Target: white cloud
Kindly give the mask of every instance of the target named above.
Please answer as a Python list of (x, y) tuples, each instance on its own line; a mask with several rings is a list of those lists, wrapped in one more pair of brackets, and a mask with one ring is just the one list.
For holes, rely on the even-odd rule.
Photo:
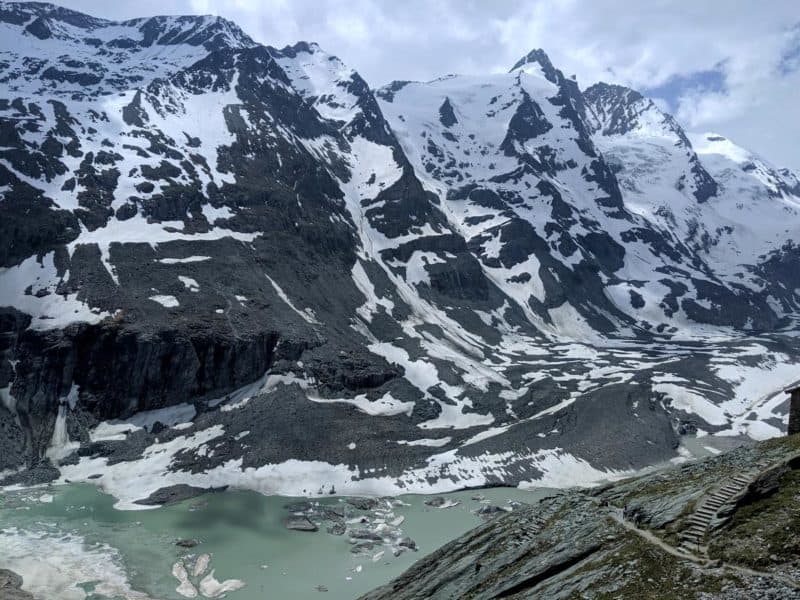
[(359, 43), (367, 42), (370, 38), (370, 29), (363, 19), (357, 16), (342, 15), (334, 17), (328, 22), (334, 33), (343, 37), (347, 37), (352, 41)]
[(628, 0), (530, 0), (526, 2), (469, 0), (407, 0), (403, 2), (376, 0), (144, 0), (98, 3), (91, 0), (63, 0), (66, 6), (114, 19), (162, 13), (216, 13), (233, 20), (258, 41), (279, 47), (300, 40), (315, 41), (353, 67), (374, 87), (395, 79), (429, 79), (449, 73), (486, 73), (506, 70), (533, 47), (543, 47), (557, 66), (585, 86), (602, 79), (642, 89), (660, 86), (674, 78), (712, 69), (722, 62), (728, 89), (704, 94), (689, 88), (677, 104), (677, 116), (693, 127), (718, 131), (777, 163), (800, 168), (800, 151), (792, 139), (800, 127), (792, 91), (797, 89), (796, 72), (783, 76), (780, 70), (800, 65), (800, 53), (782, 63), (782, 58), (793, 43), (799, 45), (797, 0), (773, 0), (761, 4), (745, 0), (663, 0), (633, 3)]

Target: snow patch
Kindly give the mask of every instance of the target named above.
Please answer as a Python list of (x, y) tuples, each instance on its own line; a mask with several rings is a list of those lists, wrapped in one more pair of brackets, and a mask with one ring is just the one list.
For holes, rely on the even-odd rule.
[(168, 295), (154, 295), (147, 298), (167, 308), (174, 308), (180, 305), (179, 301), (174, 296)]
[(198, 283), (195, 279), (185, 276), (178, 276), (179, 281), (185, 286), (188, 291), (193, 292), (200, 292), (200, 287)]

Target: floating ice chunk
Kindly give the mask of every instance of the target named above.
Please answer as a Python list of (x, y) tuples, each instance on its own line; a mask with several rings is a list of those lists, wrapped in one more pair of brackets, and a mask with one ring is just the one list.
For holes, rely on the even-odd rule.
[(204, 574), (208, 567), (211, 558), (209, 554), (203, 553), (198, 556), (196, 561), (194, 565), (192, 574), (194, 577), (198, 577)]
[(179, 585), (176, 589), (176, 592), (181, 595), (188, 598), (195, 598), (197, 595), (197, 591), (193, 584), (189, 581), (187, 572), (181, 560), (173, 564), (172, 571), (172, 575), (179, 581)]
[(94, 582), (94, 594), (98, 597), (131, 600), (152, 600), (148, 595), (131, 588), (119, 554), (115, 549), (105, 544), (93, 546), (87, 544), (85, 538), (72, 534), (53, 534), (35, 531), (20, 530), (14, 527), (6, 527), (0, 531), (0, 546), (3, 550), (2, 566), (18, 573), (23, 577), (25, 590), (29, 592), (36, 598), (66, 600), (85, 600), (88, 594), (76, 584), (80, 582)]
[(218, 598), (223, 597), (226, 593), (238, 590), (246, 585), (243, 581), (235, 579), (231, 579), (220, 582), (214, 578), (215, 571), (213, 569), (209, 574), (200, 581), (199, 588), (201, 594), (206, 597), (211, 598)]

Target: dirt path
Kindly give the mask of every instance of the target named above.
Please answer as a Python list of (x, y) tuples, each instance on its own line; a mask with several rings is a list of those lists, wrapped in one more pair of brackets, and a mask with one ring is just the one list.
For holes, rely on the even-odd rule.
[(760, 571), (719, 561), (712, 561), (681, 550), (665, 542), (650, 531), (643, 529), (624, 519), (621, 509), (609, 507), (607, 511), (608, 516), (626, 529), (632, 532), (671, 555), (684, 560), (690, 560), (702, 568), (713, 568), (724, 569), (742, 575), (776, 579), (793, 588), (800, 590), (800, 583), (790, 577), (770, 572)]
[(638, 535), (650, 543), (657, 546), (664, 551), (678, 558), (690, 560), (698, 564), (706, 564), (708, 560), (697, 556), (691, 553), (685, 552), (665, 542), (649, 531), (638, 527), (632, 523), (624, 519), (621, 509), (613, 508), (608, 508), (608, 516), (628, 530)]

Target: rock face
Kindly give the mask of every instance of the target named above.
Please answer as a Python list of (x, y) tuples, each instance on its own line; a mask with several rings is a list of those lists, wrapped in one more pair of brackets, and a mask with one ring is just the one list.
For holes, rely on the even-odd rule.
[(12, 571), (5, 569), (0, 569), (0, 596), (5, 600), (33, 600), (33, 595), (21, 589), (23, 582), (22, 577)]
[(680, 434), (698, 431), (767, 437), (785, 430), (786, 406), (767, 394), (796, 378), (800, 224), (797, 175), (771, 166), (718, 135), (693, 136), (636, 91), (600, 83), (584, 91), (535, 49), (505, 75), (442, 78), (429, 83), (397, 82), (374, 92), (358, 73), (314, 44), (302, 42), (280, 49), (256, 44), (233, 23), (214, 17), (154, 17), (114, 23), (43, 3), (4, 3), (0, 13), (6, 43), (0, 64), (0, 482), (31, 483), (60, 476), (92, 481), (131, 504), (174, 484), (203, 489), (227, 484), (285, 494), (386, 493), (533, 481), (587, 483), (675, 457)]
[[(719, 457), (585, 492), (565, 492), (524, 507), (477, 528), (422, 559), (394, 581), (362, 597), (371, 599), (440, 598), (626, 598), (663, 597), (694, 598), (800, 598), (800, 549), (796, 543), (798, 506), (795, 498), (800, 488), (800, 438), (794, 436), (747, 448), (741, 448)], [(677, 534), (691, 525), (688, 517), (696, 501), (740, 473), (750, 473), (756, 482), (708, 535), (709, 561), (677, 552)], [(758, 481), (771, 480), (771, 492), (767, 495)], [(639, 515), (635, 523), (620, 517), (623, 513)]]
[(158, 490), (146, 498), (137, 501), (137, 504), (148, 506), (153, 506), (178, 503), (179, 502), (211, 492), (219, 492), (224, 491), (227, 487), (205, 489), (181, 484), (165, 487)]
[(287, 529), (301, 531), (314, 532), (318, 530), (318, 526), (305, 517), (291, 517), (286, 520), (285, 525)]

